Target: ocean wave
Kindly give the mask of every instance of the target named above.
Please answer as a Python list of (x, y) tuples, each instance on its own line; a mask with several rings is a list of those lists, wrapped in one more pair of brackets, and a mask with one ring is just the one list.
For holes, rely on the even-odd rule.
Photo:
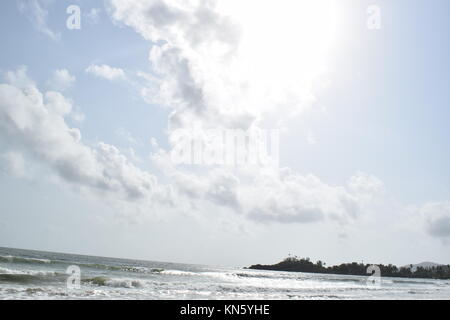
[(10, 256), (0, 256), (0, 262), (9, 263), (13, 263), (32, 264), (48, 264), (52, 263), (52, 261), (48, 259), (41, 259), (25, 257), (12, 256), (8, 255)]
[(63, 275), (63, 273), (55, 272), (57, 271), (45, 270), (21, 270), (4, 268), (0, 267), (0, 274), (22, 274), (27, 275), (44, 276), (48, 276)]
[(151, 274), (156, 273), (160, 273), (164, 271), (164, 269), (158, 268), (151, 268), (140, 266), (115, 265), (100, 264), (96, 264), (78, 263), (74, 262), (73, 264), (77, 265), (82, 268), (84, 267), (87, 268), (104, 270), (113, 271), (119, 271), (135, 273)]
[(64, 274), (51, 271), (26, 270), (23, 271), (0, 268), (0, 283), (5, 282), (23, 284), (27, 283), (40, 282), (52, 280), (56, 281), (63, 277), (67, 276)]
[(138, 267), (123, 266), (119, 268), (122, 271), (138, 273), (161, 273), (165, 270), (164, 269), (156, 268)]
[(145, 283), (141, 280), (135, 279), (111, 278), (105, 277), (93, 277), (95, 278), (85, 279), (81, 282), (86, 283), (87, 283), (99, 286), (105, 286), (119, 288), (139, 288), (143, 287)]
[(199, 275), (198, 273), (186, 271), (176, 270), (163, 270), (158, 273), (160, 273), (166, 275), (183, 276), (194, 276)]
[(30, 283), (35, 281), (38, 277), (34, 276), (35, 275), (21, 274), (0, 274), (0, 282), (4, 282), (21, 283)]
[(76, 265), (82, 268), (86, 268), (106, 270), (111, 271), (120, 271), (138, 273), (159, 273), (165, 270), (164, 269), (156, 268), (151, 268), (140, 266), (117, 265), (113, 265), (92, 263), (84, 263), (76, 261), (68, 261), (58, 260), (42, 259), (27, 257), (14, 256), (10, 255), (6, 256), (0, 256), (0, 263), (15, 264), (55, 264)]
[(269, 275), (260, 274), (254, 273), (256, 274), (246, 273), (235, 273), (234, 275), (238, 277), (247, 278), (275, 278), (275, 276), (269, 274)]
[(63, 290), (55, 288), (43, 287), (30, 287), (22, 289), (23, 288), (8, 288), (2, 289), (0, 286), (0, 300), (5, 298), (19, 300), (27, 300), (46, 299), (44, 300), (51, 299), (63, 299), (68, 297), (69, 293), (64, 289)]

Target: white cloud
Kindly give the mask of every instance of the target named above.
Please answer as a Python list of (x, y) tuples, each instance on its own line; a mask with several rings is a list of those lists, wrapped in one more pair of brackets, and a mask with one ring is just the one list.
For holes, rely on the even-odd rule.
[(9, 71), (5, 73), (4, 77), (6, 81), (7, 82), (12, 85), (18, 87), (23, 88), (30, 87), (34, 87), (35, 85), (34, 81), (29, 78), (27, 74), (27, 67), (22, 65), (15, 71)]
[[(156, 198), (167, 202), (165, 190), (158, 190), (158, 185), (155, 177), (147, 172), (141, 170), (129, 162), (125, 156), (115, 147), (101, 142), (94, 148), (87, 146), (82, 141), (80, 129), (69, 127), (64, 119), (72, 113), (72, 103), (59, 92), (51, 91), (42, 94), (31, 80), (26, 77), (26, 68), (22, 68), (17, 71), (8, 73), (6, 78), (13, 81), (0, 84), (0, 137), (4, 144), (45, 164), (64, 182), (80, 190), (116, 201), (144, 200), (150, 203)], [(11, 158), (16, 163), (20, 163), (20, 157)]]
[(263, 168), (253, 166), (245, 167), (220, 167), (191, 171), (187, 168), (171, 166), (168, 154), (161, 149), (153, 155), (153, 159), (164, 171), (180, 200), (186, 201), (194, 208), (203, 208), (209, 205), (224, 209), (229, 213), (251, 220), (266, 223), (270, 222), (289, 223), (307, 223), (325, 221), (334, 221), (340, 224), (347, 224), (355, 221), (380, 199), (376, 196), (381, 193), (384, 187), (379, 179), (363, 173), (358, 173), (350, 178), (348, 184), (344, 186), (330, 186), (312, 174), (303, 176), (296, 173), (289, 169)]
[(349, 189), (358, 194), (370, 196), (371, 195), (378, 195), (383, 193), (385, 188), (384, 184), (381, 180), (374, 176), (363, 172), (359, 172), (351, 177), (348, 183)]
[[(110, 0), (111, 13), (114, 20), (129, 26), (153, 44), (148, 58), (157, 77), (139, 73), (149, 84), (142, 91), (144, 98), (166, 105), (171, 111), (168, 138), (179, 127), (189, 128), (198, 124), (202, 129), (213, 128), (233, 128), (246, 129), (259, 125), (264, 118), (272, 120), (272, 124), (309, 107), (314, 100), (312, 81), (322, 71), (309, 69), (310, 65), (317, 62), (312, 53), (317, 43), (311, 42), (312, 49), (308, 48), (299, 51), (288, 37), (295, 34), (299, 42), (311, 40), (309, 33), (291, 29), (280, 19), (272, 23), (265, 21), (255, 21), (253, 6), (244, 10), (242, 2), (233, 3), (243, 10), (232, 10), (227, 1), (219, 3), (208, 3), (201, 1), (138, 1)], [(344, 223), (356, 218), (371, 199), (371, 193), (376, 191), (378, 180), (368, 175), (357, 174), (347, 186), (329, 186), (314, 175), (299, 175), (288, 169), (265, 171), (261, 168), (205, 168), (197, 170), (172, 166), (165, 150), (160, 150), (154, 154), (154, 160), (164, 170), (176, 193), (194, 208), (206, 207), (206, 203), (243, 215), (251, 220), (305, 223), (330, 219)], [(270, 31), (273, 36), (287, 40), (277, 44), (277, 54), (266, 39), (259, 44), (259, 35), (264, 33), (252, 27)], [(293, 17), (291, 12), (293, 25), (302, 17)], [(263, 7), (270, 13), (270, 5), (264, 3)], [(306, 13), (300, 10), (296, 13), (305, 18)], [(275, 23), (282, 23), (286, 29), (278, 28)], [(286, 8), (292, 8), (292, 2), (285, 2)], [(268, 26), (273, 26), (274, 30), (267, 30)], [(314, 24), (328, 21), (315, 22), (307, 19)]]
[(85, 114), (75, 108), (74, 108), (71, 113), (70, 115), (73, 120), (79, 123), (83, 122), (85, 118)]
[(55, 70), (55, 71), (52, 76), (47, 83), (47, 86), (53, 90), (60, 91), (64, 91), (71, 87), (74, 83), (76, 80), (75, 76), (71, 75), (67, 69), (58, 69), (60, 70)]
[(46, 1), (34, 0), (21, 0), (19, 3), (19, 10), (28, 17), (33, 24), (36, 29), (49, 37), (53, 40), (60, 40), (60, 34), (50, 29), (47, 22), (48, 15), (48, 11), (46, 8)]
[[(269, 20), (257, 18), (253, 4), (236, 1), (207, 2), (201, 1), (133, 1), (109, 0), (113, 19), (133, 28), (153, 45), (149, 57), (153, 70), (161, 76), (160, 82), (155, 81), (148, 92), (156, 93), (152, 98), (174, 110), (171, 116), (171, 127), (189, 126), (193, 121), (202, 121), (204, 126), (214, 126), (232, 128), (248, 128), (258, 120), (270, 119), (274, 123), (287, 119), (311, 106), (315, 100), (313, 86), (314, 79), (323, 73), (323, 66), (329, 42), (329, 34), (333, 29), (326, 0), (319, 0), (312, 3), (285, 1), (281, 4), (262, 1), (258, 3), (258, 12), (268, 13)], [(310, 32), (311, 28), (316, 28), (313, 39)], [(276, 44), (266, 39), (278, 39)], [(313, 20), (310, 16), (311, 10), (315, 13)]]
[[(197, 170), (172, 166), (166, 150), (158, 149), (151, 158), (164, 175), (167, 185), (159, 185), (155, 175), (136, 166), (117, 147), (101, 142), (95, 148), (83, 143), (80, 130), (67, 125), (64, 118), (73, 114), (73, 103), (57, 91), (41, 93), (26, 74), (26, 67), (6, 74), (7, 83), (0, 84), (0, 131), (6, 142), (47, 164), (63, 180), (69, 184), (110, 199), (118, 199), (123, 206), (139, 205), (144, 211), (156, 203), (164, 208), (175, 207), (180, 211), (206, 215), (218, 212), (234, 213), (233, 217), (266, 223), (308, 223), (330, 221), (347, 224), (359, 218), (384, 190), (383, 182), (371, 175), (360, 172), (350, 178), (347, 184), (333, 187), (313, 174), (299, 174), (287, 168), (283, 169), (248, 167), (201, 168)], [(246, 128), (259, 125), (259, 121), (276, 109), (282, 118), (311, 105), (313, 92), (310, 86), (293, 87), (288, 73), (288, 79), (281, 79), (282, 73), (276, 73), (270, 83), (263, 82), (269, 77), (256, 72), (256, 77), (239, 71), (248, 60), (242, 49), (240, 25), (233, 19), (219, 13), (215, 7), (204, 2), (118, 1), (111, 0), (113, 18), (130, 26), (154, 44), (149, 57), (157, 77), (138, 74), (153, 85), (147, 92), (156, 93), (157, 99), (172, 109), (169, 136), (173, 129), (199, 123), (204, 127)], [(110, 80), (127, 79), (124, 70), (106, 65), (92, 65), (85, 72)], [(302, 66), (296, 65), (294, 71), (299, 73)], [(265, 91), (270, 86), (274, 91)], [(288, 69), (284, 64), (279, 68)], [(279, 61), (269, 61), (275, 65)]]
[(85, 71), (98, 77), (104, 78), (110, 81), (117, 80), (122, 80), (126, 79), (125, 73), (122, 69), (118, 68), (115, 68), (105, 64), (99, 65), (91, 64)]

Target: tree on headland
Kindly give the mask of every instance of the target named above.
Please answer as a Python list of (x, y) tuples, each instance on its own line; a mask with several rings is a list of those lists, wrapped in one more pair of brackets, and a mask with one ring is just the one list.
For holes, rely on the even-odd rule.
[[(249, 269), (284, 271), (296, 272), (317, 273), (339, 274), (346, 275), (367, 275), (368, 267), (373, 264), (367, 264), (354, 262), (350, 263), (345, 263), (338, 265), (327, 267), (325, 263), (320, 260), (314, 263), (308, 258), (299, 258), (290, 254), (289, 256), (279, 263), (272, 265), (261, 265), (259, 264), (250, 266)], [(450, 265), (442, 265), (427, 267), (418, 266), (415, 270), (413, 265), (398, 268), (397, 266), (390, 264), (388, 265), (378, 264), (382, 276), (389, 277), (421, 278), (444, 279), (450, 279)]]

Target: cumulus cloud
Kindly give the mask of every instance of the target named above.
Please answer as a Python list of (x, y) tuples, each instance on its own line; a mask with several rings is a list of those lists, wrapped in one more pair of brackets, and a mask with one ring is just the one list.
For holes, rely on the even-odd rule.
[(266, 176), (262, 179), (258, 176), (256, 183), (257, 187), (253, 190), (256, 201), (261, 194), (266, 196), (260, 198), (258, 204), (249, 212), (252, 219), (263, 221), (277, 221), (285, 223), (296, 222), (302, 222), (302, 223), (319, 221), (327, 218), (345, 221), (356, 216), (360, 209), (359, 199), (343, 187), (333, 187), (324, 183), (314, 175), (302, 176), (294, 173), (288, 169), (281, 169), (278, 175)]
[[(374, 196), (383, 190), (382, 182), (371, 175), (359, 173), (352, 177), (346, 186), (330, 186), (313, 175), (300, 175), (289, 169), (263, 168), (256, 166), (219, 167), (193, 171), (175, 166), (171, 163), (169, 153), (155, 145), (156, 150), (152, 158), (154, 164), (164, 175), (167, 185), (159, 184), (155, 175), (136, 166), (115, 146), (102, 142), (92, 148), (83, 142), (81, 133), (78, 128), (69, 127), (65, 120), (73, 111), (72, 102), (59, 92), (49, 91), (42, 93), (27, 75), (26, 68), (22, 67), (16, 71), (6, 73), (6, 82), (0, 84), (0, 132), (5, 144), (40, 161), (52, 169), (64, 182), (77, 188), (110, 199), (117, 199), (131, 206), (138, 205), (143, 211), (156, 204), (164, 208), (177, 208), (181, 210), (195, 209), (206, 214), (207, 208), (215, 208), (245, 219), (265, 223), (269, 222), (290, 223), (308, 223), (329, 220), (344, 223), (351, 222), (364, 212), (364, 208), (369, 205)], [(10, 162), (20, 164), (20, 156), (9, 157)], [(20, 166), (16, 164), (16, 171), (20, 172)]]
[(64, 91), (71, 87), (74, 83), (76, 79), (75, 76), (71, 75), (67, 69), (57, 69), (59, 70), (55, 70), (51, 78), (48, 80), (47, 85), (50, 89), (58, 91)]
[(382, 192), (383, 186), (380, 180), (373, 176), (360, 172), (351, 177), (345, 186), (332, 186), (322, 181), (315, 175), (300, 175), (287, 168), (262, 168), (253, 166), (241, 167), (220, 167), (191, 171), (171, 165), (166, 152), (160, 149), (159, 153), (154, 154), (154, 162), (165, 168), (165, 174), (168, 178), (180, 200), (187, 201), (195, 208), (206, 207), (205, 202), (220, 208), (225, 208), (231, 213), (236, 214), (249, 220), (264, 223), (276, 222), (281, 223), (309, 223), (325, 221), (334, 221), (340, 224), (349, 224), (357, 219), (378, 200), (377, 196)]
[[(324, 45), (311, 40), (309, 34), (288, 26), (304, 19), (308, 22), (327, 25), (327, 19), (315, 22), (308, 18), (305, 10), (296, 10), (296, 17), (285, 8), (292, 9), (293, 3), (288, 1), (275, 8), (267, 2), (261, 3), (261, 8), (272, 17), (277, 17), (277, 8), (283, 8), (275, 23), (254, 19), (254, 8), (241, 2), (226, 1), (220, 2), (190, 1), (143, 1), (109, 0), (110, 12), (114, 20), (132, 28), (153, 44), (148, 58), (156, 77), (140, 74), (147, 82), (148, 87), (142, 90), (144, 98), (167, 106), (171, 111), (168, 134), (170, 144), (175, 140), (170, 138), (177, 128), (191, 128), (195, 125), (203, 129), (216, 128), (249, 129), (259, 125), (266, 118), (276, 122), (311, 106), (314, 100), (312, 82), (321, 73), (321, 69), (311, 70), (310, 65), (317, 63), (318, 47)], [(356, 218), (379, 190), (381, 182), (371, 175), (356, 174), (346, 186), (330, 186), (313, 175), (299, 175), (289, 169), (237, 168), (224, 167), (219, 169), (209, 168), (191, 171), (187, 168), (172, 166), (164, 149), (154, 154), (154, 160), (163, 168), (176, 193), (195, 208), (204, 207), (209, 203), (259, 222), (303, 223), (314, 222), (330, 219), (343, 223)], [(276, 38), (284, 39), (272, 49), (272, 44), (259, 38), (264, 33), (261, 28)], [(306, 46), (300, 50), (289, 38), (295, 34), (299, 42), (308, 41), (311, 47)], [(288, 17), (288, 23), (282, 21), (284, 16)], [(282, 23), (284, 28), (277, 28), (278, 23)]]
[(27, 67), (23, 65), (19, 67), (14, 71), (9, 71), (5, 73), (4, 77), (6, 81), (7, 82), (12, 85), (18, 87), (22, 88), (33, 87), (35, 86), (35, 82), (28, 77), (27, 72)]
[(384, 183), (379, 179), (373, 175), (368, 174), (363, 172), (358, 172), (348, 180), (348, 188), (353, 192), (361, 197), (369, 200), (374, 197), (375, 197), (384, 193), (385, 189)]
[(216, 170), (208, 172), (205, 176), (201, 176), (179, 170), (175, 170), (169, 174), (173, 186), (180, 196), (191, 202), (194, 206), (198, 206), (198, 202), (205, 201), (210, 202), (216, 205), (231, 209), (234, 212), (240, 212), (241, 208), (238, 193), (238, 188), (241, 187), (237, 177), (224, 170)]
[[(40, 92), (34, 82), (27, 77), (25, 68), (7, 74), (7, 82), (0, 85), (0, 131), (7, 142), (13, 143), (49, 166), (65, 181), (72, 185), (100, 194), (120, 199), (127, 203), (143, 203), (143, 208), (156, 202), (166, 206), (176, 206), (180, 210), (192, 208), (204, 214), (214, 214), (218, 209), (252, 221), (288, 223), (310, 223), (328, 220), (346, 223), (358, 218), (383, 186), (381, 181), (370, 175), (358, 173), (344, 186), (331, 186), (314, 175), (300, 175), (287, 168), (236, 167), (202, 168), (198, 170), (174, 166), (169, 159), (169, 153), (155, 145), (154, 164), (164, 175), (167, 185), (159, 185), (154, 174), (136, 167), (117, 147), (101, 142), (95, 148), (84, 144), (80, 130), (67, 125), (65, 118), (73, 113), (73, 104), (58, 91)], [(151, 87), (146, 92), (155, 93), (154, 99), (170, 108), (169, 140), (175, 129), (199, 124), (201, 128), (232, 128), (247, 129), (258, 125), (261, 119), (274, 110), (282, 116), (290, 116), (282, 110), (295, 112), (310, 105), (312, 92), (309, 83), (310, 77), (296, 81), (306, 66), (297, 64), (290, 67), (279, 61), (266, 60), (265, 51), (259, 52), (263, 59), (247, 47), (254, 33), (245, 34), (241, 24), (254, 13), (249, 11), (245, 17), (232, 17), (233, 10), (223, 15), (214, 2), (194, 1), (142, 1), (110, 0), (113, 19), (133, 28), (153, 44), (149, 57), (155, 76), (145, 77)], [(110, 80), (127, 79), (124, 70), (110, 66), (92, 64), (85, 72)], [(274, 74), (261, 74), (268, 62), (277, 66), (283, 71), (271, 70)]]
[(92, 74), (98, 77), (106, 79), (110, 81), (118, 80), (122, 80), (126, 79), (125, 73), (123, 69), (111, 67), (111, 66), (105, 64), (99, 65), (91, 64), (85, 71), (90, 74)]
[[(215, 126), (231, 128), (247, 128), (265, 116), (270, 119), (288, 118), (310, 106), (313, 101), (312, 80), (322, 72), (318, 61), (327, 46), (320, 41), (327, 39), (329, 21), (324, 0), (316, 1), (322, 3), (316, 10), (323, 9), (324, 14), (319, 21), (311, 21), (300, 2), (287, 1), (275, 6), (266, 1), (258, 2), (258, 7), (274, 21), (256, 20), (253, 6), (236, 1), (209, 2), (201, 1), (133, 1), (109, 0), (113, 20), (131, 27), (153, 44), (149, 57), (154, 71), (160, 75), (160, 81), (154, 81), (151, 92), (157, 92), (153, 99), (166, 105), (173, 110), (171, 117), (171, 127), (189, 126), (193, 121), (201, 121), (204, 126)], [(319, 26), (315, 41), (304, 29), (301, 20)], [(260, 36), (267, 33), (282, 40), (274, 44)], [(308, 42), (301, 48), (297, 43)], [(311, 66), (317, 67), (313, 73)], [(298, 40), (292, 42), (292, 36)]]
[[(131, 163), (127, 159), (116, 147), (101, 142), (94, 148), (90, 147), (82, 142), (81, 131), (77, 128), (70, 128), (64, 119), (72, 113), (72, 103), (59, 92), (51, 91), (43, 93), (37, 88), (33, 81), (27, 77), (26, 68), (20, 68), (18, 71), (6, 73), (6, 82), (0, 84), (0, 135), (4, 144), (36, 159), (51, 168), (64, 182), (86, 191), (115, 199), (126, 201), (144, 199), (151, 202), (155, 195), (163, 200), (164, 190), (159, 194), (157, 180), (153, 175), (138, 168)], [(9, 156), (10, 160), (21, 160), (18, 156), (13, 157)]]
[(47, 21), (48, 15), (48, 11), (46, 8), (46, 2), (38, 0), (21, 0), (19, 3), (19, 10), (27, 16), (37, 30), (51, 38), (53, 40), (60, 40), (60, 34), (52, 30), (48, 25)]

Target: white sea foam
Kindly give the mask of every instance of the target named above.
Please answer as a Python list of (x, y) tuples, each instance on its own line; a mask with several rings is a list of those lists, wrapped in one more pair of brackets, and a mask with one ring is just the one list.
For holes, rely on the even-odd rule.
[(146, 284), (143, 281), (134, 279), (111, 279), (107, 281), (104, 283), (108, 286), (113, 287), (132, 288), (140, 288), (144, 286)]
[(41, 276), (50, 276), (57, 275), (58, 273), (54, 271), (34, 270), (21, 270), (4, 268), (0, 267), (0, 274), (13, 275), (22, 275)]
[(193, 272), (188, 271), (174, 270), (165, 270), (161, 271), (161, 274), (167, 275), (180, 276), (197, 276), (200, 274)]
[[(0, 299), (176, 299), (450, 299), (450, 280), (381, 278), (381, 286), (375, 287), (366, 285), (367, 277), (359, 276), (282, 272), (259, 270), (216, 268), (169, 263), (152, 262), (48, 253), (42, 253), (42, 260), (36, 251), (28, 253), (13, 249), (0, 248)], [(66, 284), (68, 276), (65, 272), (68, 265), (79, 265), (81, 270), (81, 289), (69, 290)], [(21, 257), (22, 252), (25, 258)]]
[(11, 256), (13, 255), (1, 256), (0, 254), (0, 262), (13, 263), (31, 263), (46, 264), (50, 264), (51, 262), (51, 260), (47, 259), (42, 259), (25, 257)]

